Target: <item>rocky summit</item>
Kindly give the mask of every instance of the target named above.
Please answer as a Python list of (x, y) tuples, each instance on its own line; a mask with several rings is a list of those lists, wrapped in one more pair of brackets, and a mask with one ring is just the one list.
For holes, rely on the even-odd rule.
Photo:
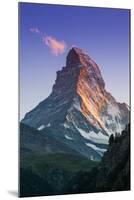
[[(56, 141), (61, 144), (64, 145), (73, 151), (92, 160), (100, 160), (107, 148), (108, 141), (111, 134), (120, 133), (125, 127), (129, 122), (129, 108), (127, 104), (123, 103), (118, 103), (115, 99), (110, 93), (106, 91), (105, 87), (105, 83), (102, 76), (99, 68), (97, 64), (82, 50), (78, 48), (74, 47), (69, 52), (67, 56), (66, 62), (66, 66), (62, 68), (62, 70), (58, 71), (55, 83), (53, 86), (51, 94), (31, 111), (27, 113), (21, 123), (35, 129), (41, 134), (45, 136), (53, 138), (53, 141)], [(51, 146), (51, 140), (49, 140), (49, 146)]]

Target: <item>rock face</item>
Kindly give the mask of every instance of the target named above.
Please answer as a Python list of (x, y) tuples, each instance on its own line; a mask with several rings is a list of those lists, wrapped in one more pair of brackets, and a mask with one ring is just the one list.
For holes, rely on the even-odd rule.
[(31, 111), (27, 113), (22, 121), (22, 123), (34, 128), (47, 134), (51, 134), (51, 136), (66, 145), (70, 148), (87, 157), (94, 160), (100, 160), (103, 154), (106, 150), (108, 141), (110, 135), (116, 133), (116, 132), (121, 133), (121, 132), (129, 121), (129, 110), (128, 106), (124, 103), (122, 104), (117, 102), (111, 94), (107, 92), (105, 88), (105, 84), (98, 66), (89, 56), (80, 49), (75, 47), (70, 50), (67, 57), (66, 62), (66, 66), (62, 68), (62, 70), (57, 72), (57, 77), (51, 93), (49, 97), (43, 101), (36, 107)]

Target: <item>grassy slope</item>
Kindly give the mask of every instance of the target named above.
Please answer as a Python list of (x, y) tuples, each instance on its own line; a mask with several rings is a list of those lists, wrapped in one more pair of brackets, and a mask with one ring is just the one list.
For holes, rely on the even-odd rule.
[(68, 193), (67, 189), (70, 184), (73, 177), (78, 173), (82, 171), (85, 172), (89, 172), (94, 167), (98, 165), (98, 162), (94, 162), (79, 156), (68, 154), (59, 153), (43, 155), (38, 155), (32, 154), (30, 153), (26, 159), (21, 161), (20, 180), (20, 196), (23, 197), (33, 196), (48, 195), (63, 194)]
[(73, 155), (60, 153), (54, 153), (56, 154), (38, 155), (32, 154), (28, 156), (28, 158), (22, 161), (21, 165), (24, 168), (30, 167), (34, 171), (40, 175), (42, 175), (42, 171), (44, 173), (46, 169), (50, 168), (48, 167), (53, 167), (58, 168), (71, 172), (76, 172), (80, 170), (85, 171), (90, 171), (93, 167), (97, 166), (98, 162), (92, 161), (85, 158)]

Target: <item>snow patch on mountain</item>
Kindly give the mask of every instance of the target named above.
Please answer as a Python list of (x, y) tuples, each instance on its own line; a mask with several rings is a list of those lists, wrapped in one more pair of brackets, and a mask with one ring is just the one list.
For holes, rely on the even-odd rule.
[(87, 132), (80, 128), (79, 128), (76, 126), (77, 129), (81, 135), (82, 136), (86, 139), (87, 139), (99, 144), (108, 144), (108, 141), (109, 137), (104, 135), (104, 134), (99, 131), (100, 132), (96, 133), (93, 131), (91, 131)]
[(86, 145), (98, 152), (101, 156), (102, 156), (107, 149), (100, 148), (95, 145), (90, 143), (86, 143)]
[(82, 111), (81, 108), (80, 103), (78, 99), (79, 98), (74, 98), (74, 100), (73, 107), (77, 110), (81, 112)]
[(108, 106), (107, 110), (108, 114), (112, 116), (114, 119), (115, 117), (120, 115), (119, 108), (117, 106), (110, 104), (108, 104)]
[(65, 129), (69, 128), (68, 129), (71, 127), (65, 123), (62, 125), (66, 128)]
[(39, 130), (39, 131), (44, 129), (45, 127), (45, 125), (42, 125), (38, 127), (37, 130)]
[(50, 121), (46, 126), (46, 127), (50, 127), (51, 126)]
[(41, 131), (42, 130), (47, 127), (50, 127), (51, 126), (50, 122), (46, 125), (42, 125), (37, 128), (37, 130)]
[(73, 138), (69, 137), (71, 136), (65, 135), (65, 138), (69, 140), (73, 140)]

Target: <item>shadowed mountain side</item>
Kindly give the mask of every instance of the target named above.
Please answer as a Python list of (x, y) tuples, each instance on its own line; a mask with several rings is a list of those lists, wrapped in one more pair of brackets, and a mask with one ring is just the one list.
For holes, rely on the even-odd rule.
[(46, 133), (37, 130), (24, 124), (20, 123), (20, 147), (21, 151), (20, 152), (21, 154), (20, 159), (22, 160), (27, 154), (34, 153), (37, 155), (39, 154), (40, 155), (56, 153), (56, 152), (61, 153), (65, 153), (78, 155), (80, 156), (76, 151), (70, 148), (63, 143), (61, 143), (54, 138), (51, 134), (47, 134), (47, 130), (46, 129)]
[(65, 144), (61, 143), (54, 138), (50, 135), (44, 134), (44, 132), (38, 131), (26, 125), (22, 124), (20, 126), (21, 137), (20, 152), (20, 196), (23, 197), (47, 195), (63, 194), (66, 193), (66, 187), (69, 183), (72, 178), (79, 171), (89, 171), (98, 164), (98, 162), (92, 161), (83, 156), (76, 151), (71, 149)]

